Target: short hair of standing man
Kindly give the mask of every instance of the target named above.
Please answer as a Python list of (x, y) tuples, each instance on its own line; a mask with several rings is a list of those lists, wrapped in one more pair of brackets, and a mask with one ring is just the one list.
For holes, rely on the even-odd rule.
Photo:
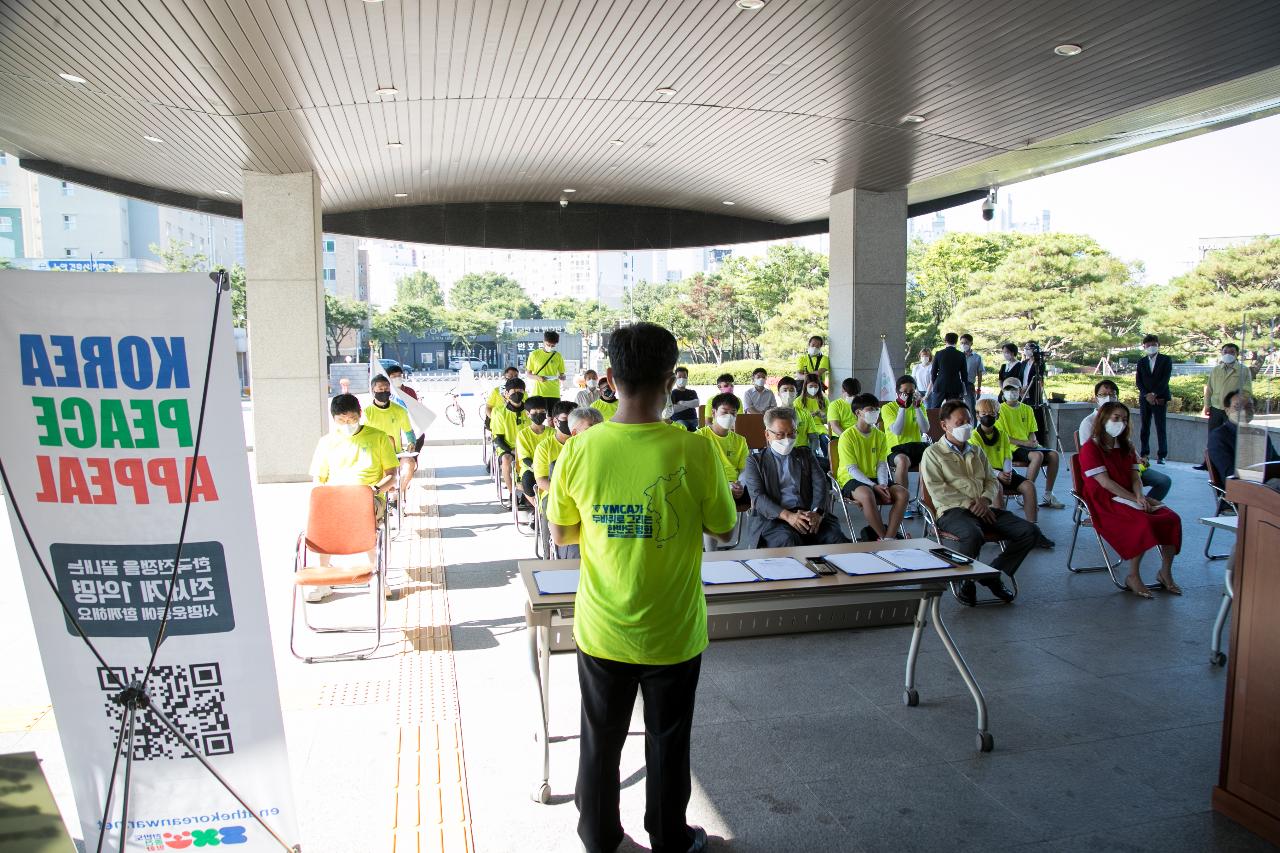
[(972, 344), (973, 342), (973, 337), (970, 333), (966, 333), (959, 336), (959, 341), (962, 342)]
[(647, 390), (664, 385), (673, 372), (679, 355), (676, 339), (666, 328), (652, 323), (642, 322), (620, 328), (611, 334), (608, 351), (614, 384), (625, 391)]
[(1159, 344), (1159, 337), (1155, 334), (1147, 334), (1143, 339), (1142, 343), (1145, 345), (1148, 344)]
[(842, 390), (846, 395), (855, 396), (861, 393), (861, 385), (859, 380), (853, 377), (846, 377), (841, 384)]
[(957, 334), (953, 332), (949, 332), (944, 335), (944, 340), (947, 345), (952, 346), (956, 345), (959, 339)]
[(331, 402), (330, 407), (331, 416), (337, 416), (345, 414), (359, 414), (361, 410), (360, 402), (357, 397), (351, 394), (339, 394), (334, 396)]
[(543, 338), (545, 342), (553, 344), (553, 345), (558, 344), (560, 337), (559, 333), (553, 330), (546, 330), (543, 334)]

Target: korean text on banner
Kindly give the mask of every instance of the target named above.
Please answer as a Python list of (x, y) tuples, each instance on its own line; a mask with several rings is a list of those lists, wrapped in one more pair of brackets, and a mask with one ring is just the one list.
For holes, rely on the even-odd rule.
[[(224, 293), (216, 333), (200, 457), (193, 456), (216, 288), (205, 274), (112, 274), (0, 271), (0, 390), (13, 406), (0, 423), (0, 453), (13, 490), (7, 501), (25, 586), (85, 840), (95, 846), (124, 712), (113, 700), (119, 682), (141, 680), (162, 618), (189, 481), (191, 509), (166, 635), (147, 686), (153, 700), (279, 836), (294, 842), (297, 830), (269, 630), (241, 414), (229, 296)], [(145, 711), (137, 716), (125, 850), (146, 851), (229, 845), (242, 852), (279, 850), (279, 845), (160, 722)], [(21, 509), (34, 542), (72, 614), (110, 666), (106, 670), (95, 660), (54, 598), (16, 521), (14, 503)], [(103, 849), (117, 851), (119, 810), (113, 808)]]

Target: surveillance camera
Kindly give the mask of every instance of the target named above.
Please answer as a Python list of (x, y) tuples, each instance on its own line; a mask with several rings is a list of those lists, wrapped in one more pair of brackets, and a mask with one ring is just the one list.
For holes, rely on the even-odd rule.
[(561, 208), (567, 208), (569, 204), (569, 200), (566, 198), (562, 198), (558, 201)]
[(993, 187), (987, 197), (983, 202), (981, 208), (982, 216), (985, 221), (990, 221), (994, 219), (996, 207), (996, 191)]

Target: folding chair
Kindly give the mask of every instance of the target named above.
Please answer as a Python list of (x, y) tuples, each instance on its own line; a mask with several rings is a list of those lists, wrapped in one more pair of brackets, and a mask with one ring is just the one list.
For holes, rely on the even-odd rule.
[(1210, 661), (1214, 665), (1221, 666), (1225, 664), (1227, 657), (1222, 651), (1221, 639), (1223, 630), (1233, 604), (1234, 595), (1233, 580), (1233, 572), (1231, 568), (1226, 568), (1224, 575), (1224, 590), (1219, 609), (1212, 628)]
[(511, 490), (507, 486), (503, 477), (501, 460), (503, 456), (510, 455), (513, 481), (515, 476), (515, 466), (514, 451), (508, 453), (498, 453), (495, 445), (491, 472), (495, 487), (498, 502), (503, 510), (511, 508)]
[[(857, 540), (848, 509), (850, 501), (846, 499), (841, 490), (838, 479), (839, 465), (839, 436), (833, 435), (830, 438), (829, 469), (827, 476), (832, 490), (832, 502), (838, 504), (845, 521), (846, 528), (851, 540)], [(891, 506), (893, 501), (887, 501), (877, 495), (877, 506)]]
[[(1071, 456), (1069, 463), (1071, 469), (1072, 485), (1071, 494), (1077, 506), (1073, 514), (1074, 527), (1071, 546), (1068, 554), (1067, 567), (1074, 573), (1086, 573), (1105, 570), (1116, 587), (1121, 590), (1128, 590), (1123, 577), (1117, 575), (1117, 571), (1121, 566), (1123, 561), (1118, 557), (1113, 561), (1105, 541), (1093, 525), (1090, 509), (1084, 495), (1084, 477), (1079, 464), (1079, 454)], [(1088, 527), (1094, 534), (1105, 564), (1090, 566), (1074, 566), (1072, 560), (1076, 546), (1079, 532), (1082, 527)], [(1154, 590), (1159, 588), (1159, 583), (1145, 583), (1146, 588)]]
[(735, 431), (745, 439), (750, 450), (764, 449), (767, 445), (764, 434), (763, 414), (742, 413), (737, 416)]
[[(296, 548), (289, 643), (291, 654), (306, 662), (366, 659), (380, 648), (384, 624), (384, 599), (386, 564), (385, 530), (380, 530), (376, 520), (376, 499), (367, 485), (317, 486), (311, 491), (307, 527), (299, 536)], [(371, 647), (341, 653), (317, 656), (301, 656), (294, 645), (299, 588), (322, 586), (366, 586), (374, 584), (374, 621), (372, 626), (315, 626), (310, 621), (304, 596), (302, 607), (305, 627), (316, 633), (376, 633), (375, 642)], [(307, 565), (307, 555), (348, 556), (372, 551), (376, 552), (375, 563), (340, 567)]]
[[(1226, 498), (1225, 482), (1216, 471), (1206, 449), (1204, 456), (1204, 463), (1208, 478), (1207, 482), (1213, 493), (1215, 502), (1214, 516), (1220, 516), (1224, 515), (1233, 516), (1239, 515), (1235, 504)], [(1210, 527), (1210, 531), (1204, 547), (1204, 555), (1207, 560), (1214, 561), (1228, 558), (1231, 553), (1215, 554), (1211, 553), (1211, 543), (1217, 528)]]
[(551, 559), (552, 555), (550, 535), (550, 528), (545, 517), (545, 495), (539, 494), (534, 503), (534, 542), (535, 558), (540, 559)]
[[(934, 539), (940, 546), (951, 547), (942, 540), (936, 523), (937, 515), (936, 510), (922, 476), (919, 481), (921, 513), (924, 521), (926, 537)], [(951, 582), (949, 586), (951, 593), (962, 604), (969, 606), (987, 606), (1006, 603), (998, 599), (978, 600), (972, 605), (968, 605), (959, 596), (959, 582)], [(984, 530), (984, 544), (996, 544), (1001, 552), (1005, 551), (1007, 546), (1004, 540), (994, 533)], [(1010, 575), (1001, 573), (1017, 600), (1018, 588), (1016, 579)]]

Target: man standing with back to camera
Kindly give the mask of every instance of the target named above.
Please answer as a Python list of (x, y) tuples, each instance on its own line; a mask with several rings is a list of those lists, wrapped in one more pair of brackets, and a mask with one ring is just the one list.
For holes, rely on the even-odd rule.
[(646, 808), (644, 822), (654, 853), (695, 853), (706, 849), (706, 832), (685, 823), (691, 790), (690, 739), (701, 655), (708, 642), (706, 606), (701, 580), (702, 532), (724, 541), (736, 522), (736, 511), (716, 448), (702, 436), (674, 429), (659, 419), (674, 384), (678, 348), (672, 333), (654, 324), (640, 323), (614, 331), (609, 341), (609, 381), (617, 390), (619, 405), (614, 417), (566, 443), (558, 461), (547, 507), (552, 539), (559, 546), (580, 545), (581, 571), (575, 604), (575, 634), (582, 701), (580, 755), (575, 799), (580, 815), (577, 832), (587, 853), (612, 853), (624, 838), (619, 809), (619, 765), (638, 688), (643, 695), (646, 760)]

